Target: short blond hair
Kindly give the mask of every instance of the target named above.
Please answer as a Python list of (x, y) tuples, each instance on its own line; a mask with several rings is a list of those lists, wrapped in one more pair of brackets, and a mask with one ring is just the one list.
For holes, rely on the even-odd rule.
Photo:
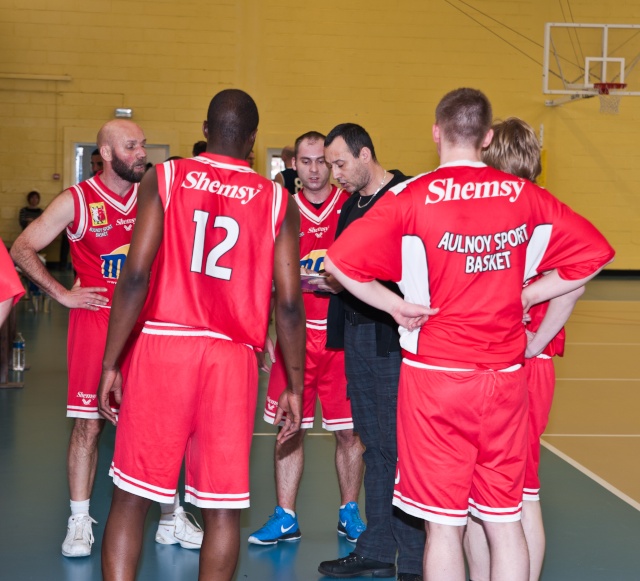
[(516, 117), (512, 117), (496, 123), (492, 127), (494, 133), (491, 143), (482, 150), (482, 161), (488, 165), (500, 170), (534, 182), (541, 172), (541, 150), (539, 142), (534, 130), (524, 121)]

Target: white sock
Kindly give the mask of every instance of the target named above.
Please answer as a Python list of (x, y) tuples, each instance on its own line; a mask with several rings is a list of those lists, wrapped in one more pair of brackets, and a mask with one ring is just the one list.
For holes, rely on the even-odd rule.
[(283, 509), (285, 512), (286, 513), (294, 518), (296, 517), (296, 512), (290, 509), (283, 508)]
[(161, 512), (161, 518), (171, 516), (180, 506), (179, 494), (177, 492), (172, 503), (159, 503)]
[(346, 504), (344, 504), (339, 507), (340, 509), (344, 509), (346, 506)]
[(82, 501), (75, 501), (71, 500), (70, 503), (71, 512), (72, 516), (84, 514), (89, 514), (90, 499)]

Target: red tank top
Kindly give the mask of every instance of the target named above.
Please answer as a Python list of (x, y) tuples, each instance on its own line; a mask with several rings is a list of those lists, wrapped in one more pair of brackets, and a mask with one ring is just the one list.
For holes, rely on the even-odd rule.
[[(292, 196), (300, 208), (300, 266), (318, 272), (324, 269), (324, 261), (327, 249), (335, 239), (337, 225), (342, 206), (350, 195), (344, 190), (334, 186), (329, 196), (320, 209), (318, 209), (306, 199), (302, 191)], [(329, 298), (328, 294), (305, 293), (303, 295), (307, 320), (307, 327), (319, 329), (326, 329), (326, 324)]]
[(145, 311), (146, 320), (169, 323), (209, 330), (225, 338), (259, 348), (263, 347), (267, 330), (272, 283), (275, 240), (286, 212), (287, 197), (279, 185), (262, 177), (249, 168), (246, 162), (219, 155), (203, 154), (196, 158), (170, 161), (157, 166), (159, 192), (164, 208), (164, 235), (153, 269), (150, 291)]
[(83, 287), (106, 287), (110, 305), (117, 281), (127, 256), (134, 226), (136, 220), (138, 184), (134, 184), (122, 198), (110, 190), (97, 175), (70, 188), (74, 202), (74, 220), (67, 230), (73, 266)]

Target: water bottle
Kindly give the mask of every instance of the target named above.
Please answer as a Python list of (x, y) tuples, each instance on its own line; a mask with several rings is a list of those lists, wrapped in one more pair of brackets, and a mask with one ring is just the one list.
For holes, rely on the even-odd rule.
[(13, 344), (13, 371), (25, 371), (25, 341), (23, 336), (19, 332), (14, 339)]

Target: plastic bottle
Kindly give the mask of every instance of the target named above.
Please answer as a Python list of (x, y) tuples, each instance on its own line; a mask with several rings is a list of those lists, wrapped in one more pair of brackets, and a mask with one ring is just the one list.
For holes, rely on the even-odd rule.
[(13, 344), (13, 371), (25, 371), (25, 342), (24, 337), (18, 332), (14, 339)]

